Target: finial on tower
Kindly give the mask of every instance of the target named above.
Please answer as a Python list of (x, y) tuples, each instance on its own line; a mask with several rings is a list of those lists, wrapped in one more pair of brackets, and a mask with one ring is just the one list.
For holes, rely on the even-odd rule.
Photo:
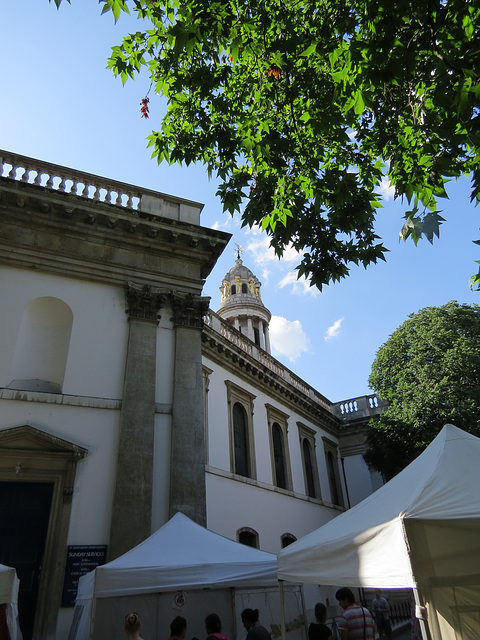
[(240, 257), (244, 250), (243, 249), (239, 244), (235, 243), (235, 245), (237, 249), (236, 251), (237, 255), (237, 260), (241, 259), (241, 257)]

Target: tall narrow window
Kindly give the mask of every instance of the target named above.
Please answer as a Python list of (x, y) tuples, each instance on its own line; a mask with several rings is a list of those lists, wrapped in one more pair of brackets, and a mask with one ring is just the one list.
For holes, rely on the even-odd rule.
[(230, 467), (232, 472), (236, 475), (256, 479), (255, 456), (253, 426), (253, 402), (255, 397), (237, 385), (229, 381), (225, 381), (227, 392), (230, 445)]
[(275, 481), (276, 486), (282, 488), (286, 489), (287, 487), (285, 464), (283, 437), (281, 429), (278, 423), (275, 422), (272, 426), (272, 436), (274, 455)]
[(247, 294), (248, 292), (248, 287), (246, 283), (242, 283), (242, 294)]
[(310, 444), (307, 439), (303, 439), (303, 453), (305, 469), (305, 477), (307, 492), (307, 496), (315, 498), (316, 496), (314, 478), (311, 449)]
[(241, 404), (237, 402), (233, 407), (234, 441), (235, 465), (234, 472), (239, 475), (250, 477), (249, 460), (248, 450), (249, 452), (247, 425), (247, 420), (245, 410)]
[(325, 457), (329, 482), (331, 500), (333, 504), (340, 506), (344, 506), (344, 503), (338, 465), (338, 448), (335, 443), (324, 437), (323, 437), (325, 452)]
[(270, 436), (273, 485), (282, 489), (290, 490), (292, 486), (291, 480), (290, 463), (288, 443), (288, 415), (284, 413), (274, 406), (267, 404), (266, 407)]
[(315, 444), (316, 432), (311, 428), (297, 422), (299, 435), (304, 475), (305, 489), (306, 495), (312, 498), (321, 499), (321, 495), (316, 455)]

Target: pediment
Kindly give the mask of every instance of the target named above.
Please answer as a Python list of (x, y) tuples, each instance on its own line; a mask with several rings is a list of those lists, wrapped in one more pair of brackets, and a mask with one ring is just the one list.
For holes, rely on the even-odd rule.
[(57, 453), (82, 458), (88, 453), (88, 450), (78, 445), (53, 435), (29, 425), (25, 425), (2, 430), (0, 432), (0, 450), (7, 451), (28, 451)]

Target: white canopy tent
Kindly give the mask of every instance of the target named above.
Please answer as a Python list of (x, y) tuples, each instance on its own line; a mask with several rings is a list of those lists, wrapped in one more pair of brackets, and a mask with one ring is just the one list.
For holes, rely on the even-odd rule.
[(424, 452), (398, 475), (358, 505), (281, 551), (278, 557), (278, 575), (281, 580), (331, 585), (379, 588), (417, 588), (427, 606), (431, 636), (436, 640), (478, 640), (480, 636), (480, 439), (450, 425), (446, 425)]
[(0, 630), (0, 640), (4, 640), (4, 635), (11, 640), (21, 640), (21, 634), (18, 622), (18, 599), (19, 581), (15, 569), (0, 564), (0, 605), (1, 609)]
[(133, 610), (139, 613), (146, 637), (169, 636), (169, 622), (177, 615), (187, 617), (189, 635), (205, 636), (203, 621), (208, 613), (215, 612), (220, 615), (226, 634), (231, 638), (235, 624), (235, 598), (240, 606), (252, 606), (256, 590), (261, 591), (264, 602), (266, 590), (274, 590), (277, 610), (279, 606), (276, 556), (238, 543), (212, 532), (197, 524), (181, 513), (177, 513), (171, 520), (141, 544), (117, 559), (96, 569), (80, 578), (73, 624), (69, 636), (77, 640), (102, 638), (112, 634), (112, 629), (122, 630), (124, 615)]

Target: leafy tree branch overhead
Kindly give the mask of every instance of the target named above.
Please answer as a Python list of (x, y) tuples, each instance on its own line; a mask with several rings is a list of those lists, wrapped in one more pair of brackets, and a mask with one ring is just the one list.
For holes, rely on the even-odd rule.
[[(145, 69), (154, 92), (164, 95), (169, 103), (160, 128), (148, 137), (156, 160), (183, 163), (202, 161), (221, 182), (218, 193), (227, 212), (241, 211), (243, 225), (260, 225), (268, 234), (279, 257), (290, 244), (302, 254), (297, 270), (318, 287), (346, 276), (352, 263), (366, 266), (385, 258), (386, 250), (373, 228), (381, 202), (378, 191), (385, 174), (406, 207), (405, 222), (399, 237), (417, 242), (423, 237), (432, 242), (443, 220), (438, 202), (447, 197), (448, 181), (465, 175), (471, 179), (471, 198), (476, 204), (480, 197), (480, 68), (480, 2), (476, 0), (286, 0), (100, 0), (103, 12), (112, 11), (116, 20), (123, 11), (135, 11), (142, 27), (113, 49), (108, 65), (123, 82)], [(480, 288), (480, 276), (472, 276), (472, 287)]]

